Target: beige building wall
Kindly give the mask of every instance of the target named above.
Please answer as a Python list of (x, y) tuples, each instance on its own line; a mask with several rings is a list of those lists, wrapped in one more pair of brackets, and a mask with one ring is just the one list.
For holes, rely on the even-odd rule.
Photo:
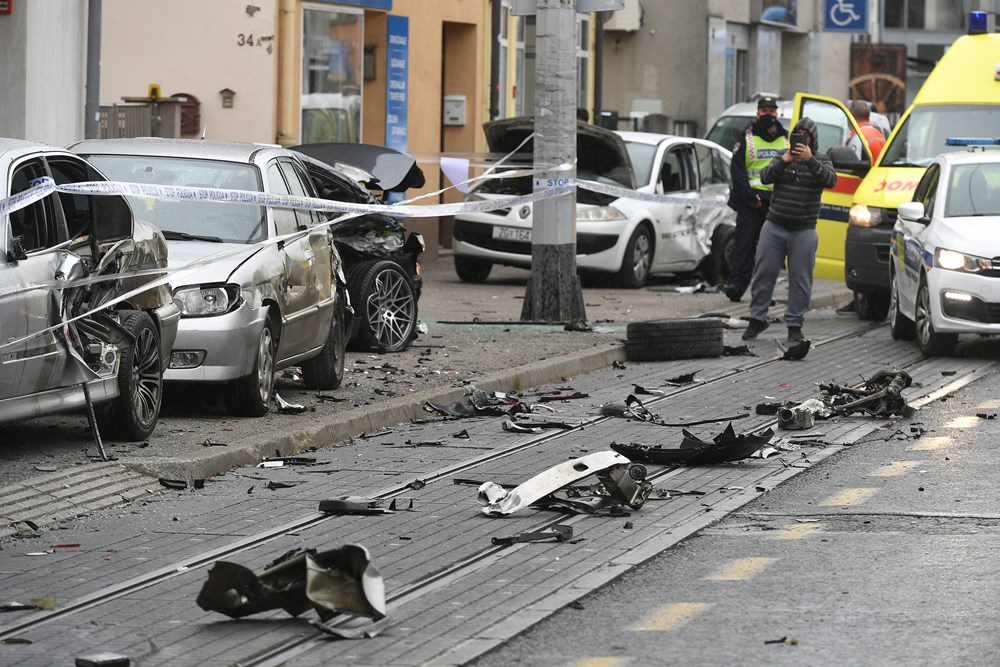
[[(159, 83), (163, 97), (181, 92), (193, 95), (201, 101), (201, 123), (208, 139), (275, 142), (276, 0), (169, 0), (103, 0), (100, 104), (121, 103), (123, 97), (141, 97), (147, 95), (149, 83)], [(223, 108), (221, 90), (235, 91), (232, 108)]]

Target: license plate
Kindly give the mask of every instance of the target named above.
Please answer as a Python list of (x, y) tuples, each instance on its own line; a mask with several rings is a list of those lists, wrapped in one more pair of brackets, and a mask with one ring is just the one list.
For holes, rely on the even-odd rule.
[(492, 230), (492, 237), (499, 240), (514, 241), (530, 243), (532, 231), (530, 228), (516, 228), (510, 227), (494, 226)]

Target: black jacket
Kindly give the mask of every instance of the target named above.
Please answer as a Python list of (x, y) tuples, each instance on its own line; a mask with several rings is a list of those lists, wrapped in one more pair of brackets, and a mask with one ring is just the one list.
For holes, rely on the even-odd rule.
[[(734, 147), (730, 166), (732, 183), (727, 206), (737, 211), (755, 211), (756, 198), (758, 194), (766, 204), (770, 195), (765, 191), (754, 190), (750, 187), (746, 165), (746, 131), (741, 134), (739, 143)], [(754, 134), (768, 140), (768, 138), (758, 121), (754, 120), (749, 126)], [(775, 120), (774, 128), (776, 132), (775, 136), (786, 136), (787, 132), (778, 120)]]
[(761, 182), (774, 184), (767, 220), (792, 231), (814, 228), (820, 211), (822, 190), (835, 186), (837, 175), (829, 158), (819, 153), (815, 138), (818, 129), (809, 118), (802, 118), (796, 126), (792, 134), (802, 131), (809, 132), (813, 156), (807, 161), (794, 160), (787, 163), (783, 161), (782, 156), (775, 157), (762, 171)]

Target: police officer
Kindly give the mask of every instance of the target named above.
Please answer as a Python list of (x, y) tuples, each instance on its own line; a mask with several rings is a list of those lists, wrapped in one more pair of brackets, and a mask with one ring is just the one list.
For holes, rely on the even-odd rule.
[(753, 273), (757, 241), (768, 212), (773, 185), (763, 185), (760, 178), (761, 170), (775, 157), (780, 155), (787, 147), (787, 133), (778, 120), (778, 102), (773, 96), (761, 96), (758, 101), (756, 120), (749, 124), (739, 143), (734, 147), (731, 163), (732, 184), (728, 204), (736, 213), (735, 245), (731, 262), (731, 273), (724, 292), (731, 301), (738, 302), (748, 287)]

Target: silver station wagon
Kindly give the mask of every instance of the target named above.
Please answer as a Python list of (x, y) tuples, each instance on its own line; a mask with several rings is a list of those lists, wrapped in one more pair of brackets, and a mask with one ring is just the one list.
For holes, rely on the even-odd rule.
[[(165, 376), (167, 382), (221, 383), (224, 387), (223, 396), (228, 413), (240, 416), (262, 416), (270, 410), (276, 371), (292, 365), (301, 366), (306, 386), (315, 389), (337, 389), (343, 380), (346, 335), (352, 314), (342, 268), (328, 227), (322, 224), (329, 215), (248, 203), (228, 203), (129, 196), (136, 214), (159, 226), (169, 245), (174, 300), (181, 310), (181, 322)], [(296, 154), (278, 146), (210, 141), (143, 138), (85, 141), (71, 146), (116, 182), (202, 187), (315, 197), (312, 183)]]
[(163, 365), (171, 350), (180, 317), (166, 282), (167, 246), (162, 234), (153, 226), (135, 219), (126, 200), (120, 196), (44, 192), (44, 178), (57, 185), (104, 180), (85, 160), (65, 150), (16, 139), (0, 139), (0, 376), (0, 423), (92, 407), (101, 432), (115, 439), (144, 440), (155, 430), (162, 402)]

